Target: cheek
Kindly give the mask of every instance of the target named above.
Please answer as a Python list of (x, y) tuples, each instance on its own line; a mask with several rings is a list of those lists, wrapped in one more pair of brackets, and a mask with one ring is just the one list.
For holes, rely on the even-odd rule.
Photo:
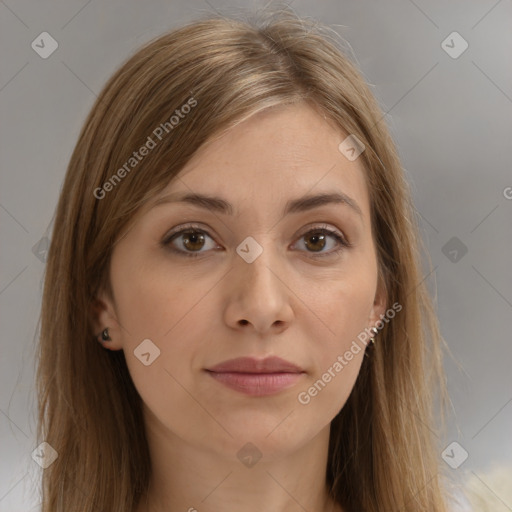
[(323, 324), (321, 331), (324, 338), (322, 363), (324, 367), (333, 362), (332, 357), (349, 349), (352, 342), (361, 332), (370, 327), (370, 316), (375, 297), (377, 282), (377, 270), (375, 262), (371, 257), (363, 258), (358, 258), (356, 264), (352, 263), (327, 279), (323, 280), (323, 286), (318, 286), (312, 309)]
[(375, 289), (373, 284), (360, 282), (354, 283), (344, 283), (344, 286), (331, 295), (331, 300), (328, 306), (329, 307), (328, 324), (330, 328), (330, 335), (325, 352), (330, 354), (331, 358), (333, 352), (343, 352), (348, 350), (354, 340), (357, 340), (359, 335), (365, 332), (365, 329), (369, 328), (369, 318), (374, 299)]
[(329, 325), (334, 334), (330, 333), (314, 349), (310, 347), (310, 354), (315, 355), (315, 364), (309, 379), (301, 388), (296, 397), (299, 407), (305, 407), (308, 417), (315, 417), (326, 423), (331, 421), (343, 407), (351, 392), (358, 376), (363, 361), (366, 348), (365, 341), (369, 338), (364, 330), (367, 325), (368, 312), (371, 305), (366, 296), (355, 297), (351, 296), (338, 296), (337, 307), (332, 311)]
[[(129, 333), (124, 340), (124, 351), (129, 372), (136, 388), (153, 419), (157, 419), (159, 423), (184, 438), (190, 435), (199, 437), (202, 426), (207, 425), (209, 429), (219, 428), (218, 424), (212, 419), (201, 405), (201, 395), (196, 387), (197, 370), (195, 363), (204, 344), (208, 342), (208, 330), (203, 326), (207, 313), (202, 302), (207, 292), (196, 287), (184, 287), (182, 291), (170, 278), (165, 280), (138, 282), (134, 281), (125, 289), (126, 299), (122, 315), (126, 322)], [(143, 339), (151, 339), (159, 352), (157, 357), (147, 366), (134, 354)]]
[(118, 318), (124, 328), (123, 334), (127, 336), (127, 340), (130, 345), (146, 338), (158, 340), (164, 340), (171, 336), (177, 325), (183, 320), (187, 321), (190, 315), (194, 315), (195, 306), (204, 298), (208, 291), (207, 283), (203, 280), (177, 275), (176, 270), (171, 270), (169, 265), (156, 264), (149, 266), (130, 266), (127, 261), (124, 267), (119, 265), (113, 276), (114, 286), (116, 290), (116, 297)]
[(338, 361), (335, 356), (332, 362), (310, 380), (309, 384), (298, 391), (297, 398), (297, 402), (307, 416), (311, 418), (315, 418), (325, 424), (333, 420), (345, 404), (352, 390), (358, 376), (364, 355), (364, 351), (362, 348), (357, 354), (353, 354), (350, 361), (346, 360), (342, 352)]
[[(313, 372), (306, 385), (302, 387), (297, 398), (298, 403), (309, 408), (321, 417), (332, 419), (344, 405), (354, 385), (364, 358), (366, 343), (369, 339), (369, 317), (374, 300), (376, 284), (376, 270), (372, 273), (372, 262), (367, 262), (360, 270), (349, 272), (330, 281), (327, 291), (318, 297), (315, 308), (324, 325), (329, 328), (321, 328), (322, 335), (320, 339), (314, 336), (308, 337), (313, 341), (308, 352), (316, 358)], [(318, 324), (318, 320), (313, 317), (310, 321)]]
[[(192, 406), (191, 399), (179, 384), (180, 383), (190, 389), (193, 366), (202, 345), (208, 342), (209, 329), (205, 329), (205, 320), (212, 314), (205, 299), (214, 283), (208, 281), (169, 272), (169, 266), (154, 265), (143, 267), (132, 266), (130, 273), (127, 260), (123, 266), (118, 264), (117, 273), (113, 273), (113, 282), (116, 293), (117, 315), (122, 328), (122, 343), (128, 367), (134, 383), (144, 400), (152, 410), (165, 410), (169, 411)], [(147, 358), (151, 364), (145, 365), (141, 354), (150, 354)], [(141, 346), (147, 346), (145, 352), (140, 351)], [(122, 275), (130, 275), (130, 279), (124, 279)]]

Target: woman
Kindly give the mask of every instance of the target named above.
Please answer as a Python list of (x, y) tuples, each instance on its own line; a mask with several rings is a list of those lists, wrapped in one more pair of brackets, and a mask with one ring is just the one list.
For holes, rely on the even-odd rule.
[(204, 511), (446, 511), (447, 495), (432, 405), (437, 390), (445, 397), (438, 325), (419, 265), (421, 247), (410, 195), (392, 139), (382, 120), (383, 115), (358, 70), (338, 46), (327, 29), (284, 10), (254, 23), (221, 18), (203, 19), (151, 41), (126, 62), (107, 83), (87, 119), (71, 159), (59, 201), (45, 279), (38, 374), (40, 438), (59, 454), (43, 474), (43, 512), (108, 510), (117, 512)]

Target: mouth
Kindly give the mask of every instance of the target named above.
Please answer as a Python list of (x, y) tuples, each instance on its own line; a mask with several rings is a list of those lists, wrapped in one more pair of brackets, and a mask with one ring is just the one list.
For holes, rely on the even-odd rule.
[(236, 391), (253, 396), (264, 396), (278, 393), (293, 386), (306, 375), (305, 371), (293, 363), (277, 357), (270, 357), (262, 359), (244, 357), (226, 361), (206, 370), (210, 376), (218, 382)]

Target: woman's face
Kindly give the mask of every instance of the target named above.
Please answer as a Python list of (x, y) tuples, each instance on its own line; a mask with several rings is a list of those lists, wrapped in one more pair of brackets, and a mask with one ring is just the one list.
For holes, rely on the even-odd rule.
[[(347, 135), (335, 129), (305, 103), (260, 112), (199, 151), (175, 180), (154, 199), (196, 195), (215, 197), (223, 201), (163, 201), (145, 208), (127, 234), (114, 246), (110, 270), (114, 301), (101, 294), (102, 309), (95, 326), (99, 331), (107, 326), (112, 340), (105, 347), (124, 350), (129, 371), (144, 404), (147, 423), (172, 438), (223, 457), (233, 458), (248, 441), (269, 459), (296, 450), (326, 429), (349, 397), (363, 360), (365, 345), (357, 337), (375, 324), (385, 309), (381, 292), (377, 293), (377, 260), (371, 233), (369, 200), (361, 159), (350, 160), (337, 148)], [(253, 369), (254, 374), (210, 370), (219, 363), (241, 357), (261, 359), (276, 355), (303, 370), (294, 374), (283, 368)], [(303, 201), (319, 194), (344, 194), (350, 202)], [(335, 236), (351, 243), (347, 248)]]

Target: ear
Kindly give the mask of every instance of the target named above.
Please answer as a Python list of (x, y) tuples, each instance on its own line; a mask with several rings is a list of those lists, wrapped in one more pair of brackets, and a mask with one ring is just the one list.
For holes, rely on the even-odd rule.
[(379, 325), (378, 327), (377, 323), (378, 321), (382, 328), (382, 320), (385, 316), (386, 308), (387, 307), (386, 300), (386, 290), (385, 283), (379, 275), (378, 284), (373, 305), (370, 313), (369, 322), (369, 327), (375, 327), (380, 330)]
[[(122, 350), (121, 335), (121, 328), (117, 318), (113, 300), (104, 292), (101, 292), (92, 302), (90, 306), (90, 322), (94, 335), (99, 335), (96, 340), (102, 344), (104, 348), (112, 350)], [(108, 331), (111, 341), (106, 341), (101, 338), (101, 332), (108, 327)]]

